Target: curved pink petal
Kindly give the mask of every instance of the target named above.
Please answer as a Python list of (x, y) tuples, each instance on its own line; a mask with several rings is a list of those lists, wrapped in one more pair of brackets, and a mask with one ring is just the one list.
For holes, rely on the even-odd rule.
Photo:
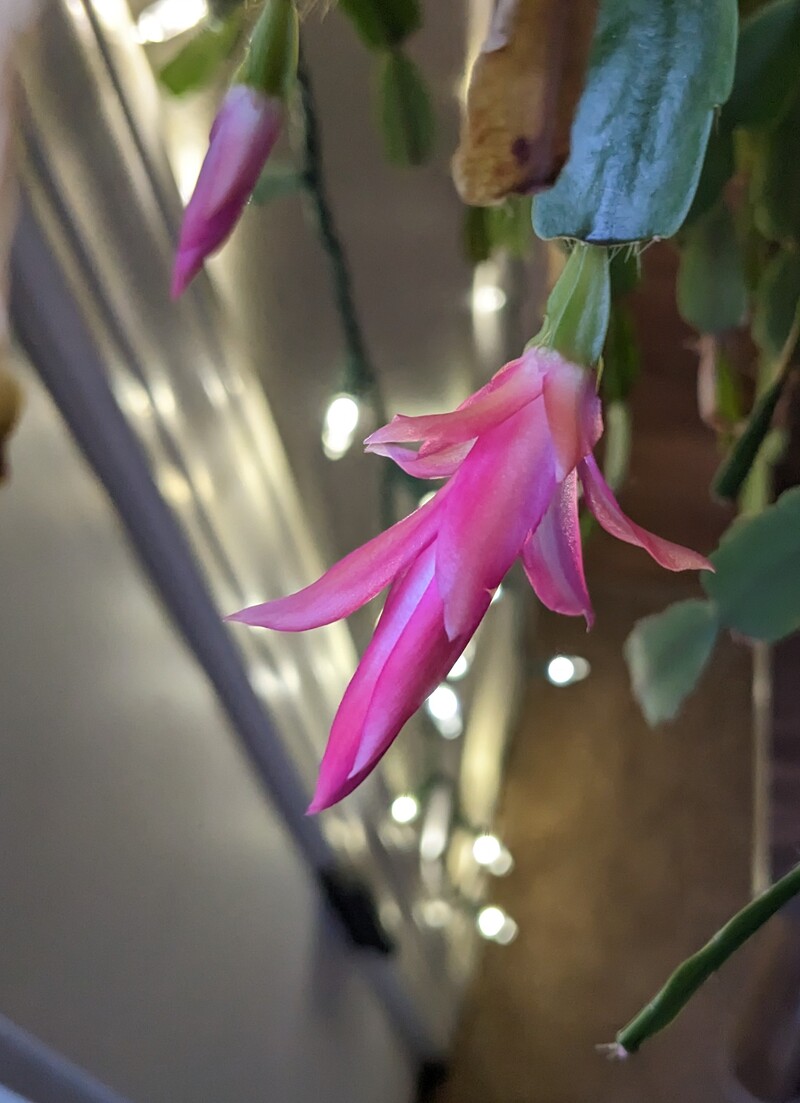
[(445, 608), (445, 628), (450, 639), (460, 636), (475, 619), (476, 611), (484, 602), (487, 592), (497, 587), (520, 552), (526, 536), (538, 525), (555, 489), (554, 456), (543, 401), (532, 402), (480, 438), (447, 487), (450, 492), (442, 511), (436, 545), (436, 577)]
[(369, 447), (369, 451), (392, 460), (406, 473), (416, 478), (425, 479), (434, 479), (447, 478), (453, 475), (471, 450), (473, 441), (441, 447), (424, 452), (414, 452), (401, 445), (393, 444), (379, 444)]
[(302, 631), (330, 623), (348, 616), (375, 596), (408, 567), (412, 560), (433, 541), (444, 496), (448, 489), (446, 485), (437, 493), (436, 498), (348, 555), (333, 566), (318, 580), (297, 593), (239, 611), (225, 619), (256, 626), (285, 631)]
[(348, 780), (360, 751), (365, 721), (376, 684), (388, 658), (423, 597), (433, 577), (434, 554), (431, 546), (419, 556), (406, 573), (392, 588), (372, 638), (344, 695), (336, 714), (321, 764), (315, 794), (308, 811), (313, 814), (339, 801), (356, 787), (358, 782)]
[(714, 570), (713, 566), (704, 556), (655, 535), (632, 522), (622, 511), (613, 494), (602, 475), (593, 456), (589, 455), (579, 465), (578, 472), (583, 487), (586, 504), (602, 527), (613, 536), (627, 543), (642, 547), (661, 566), (672, 571), (695, 570)]
[(478, 627), (490, 604), (491, 594), (485, 593), (464, 633), (454, 639), (449, 639), (444, 629), (443, 605), (435, 579), (429, 585), (387, 659), (376, 683), (365, 720), (358, 751), (348, 783), (355, 786), (371, 771), (388, 749), (401, 728), (445, 677)]
[(592, 627), (594, 616), (585, 580), (579, 519), (577, 474), (573, 470), (556, 491), (541, 522), (525, 543), (522, 550), (522, 562), (527, 576), (536, 594), (546, 607), (557, 613), (573, 616), (584, 615), (588, 627)]
[(266, 96), (245, 85), (234, 85), (226, 94), (211, 130), (209, 148), (202, 166), (194, 192), (187, 206), (182, 225), (173, 274), (172, 295), (177, 298), (200, 269), (206, 257), (219, 248), (233, 230), (250, 196), (281, 129), (283, 109), (280, 100)]
[(543, 391), (546, 410), (556, 456), (556, 477), (561, 481), (593, 449), (602, 434), (602, 419), (601, 404), (596, 392), (594, 378), (590, 373), (551, 352), (551, 359), (555, 357), (544, 379)]
[(397, 414), (388, 425), (379, 429), (365, 440), (366, 451), (372, 451), (375, 445), (427, 441), (439, 445), (452, 444), (472, 440), (499, 424), (536, 398), (541, 393), (542, 376), (539, 364), (540, 357), (531, 350), (521, 358), (506, 365), (486, 386), (466, 400), (457, 410), (450, 413), (412, 417)]

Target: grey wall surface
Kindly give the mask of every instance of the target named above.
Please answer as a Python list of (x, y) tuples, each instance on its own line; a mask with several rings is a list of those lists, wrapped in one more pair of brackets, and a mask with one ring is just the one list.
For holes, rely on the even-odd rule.
[(199, 667), (171, 626), (130, 551), (110, 502), (78, 453), (42, 385), (25, 371), (28, 405), (13, 451), (13, 480), (0, 491), (0, 590), (4, 602), (0, 651), (0, 1010), (136, 1103), (246, 1103), (269, 1100), (326, 1103), (399, 1103), (411, 1097), (412, 1062), (395, 1037), (359, 965), (321, 904), (310, 875), (258, 785)]

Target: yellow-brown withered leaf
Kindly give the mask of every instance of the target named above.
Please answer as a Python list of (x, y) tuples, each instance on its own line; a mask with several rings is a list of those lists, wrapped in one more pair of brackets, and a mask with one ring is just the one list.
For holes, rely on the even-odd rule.
[(5, 459), (5, 450), (8, 439), (16, 427), (21, 413), (23, 401), (22, 388), (12, 374), (4, 368), (0, 366), (0, 482), (4, 479), (7, 473), (7, 467)]
[(462, 200), (477, 207), (498, 203), (513, 194), (531, 194), (553, 185), (569, 155), (572, 122), (585, 81), (599, 0), (496, 0), (491, 26), (471, 74), (459, 146), (453, 161), (453, 176)]

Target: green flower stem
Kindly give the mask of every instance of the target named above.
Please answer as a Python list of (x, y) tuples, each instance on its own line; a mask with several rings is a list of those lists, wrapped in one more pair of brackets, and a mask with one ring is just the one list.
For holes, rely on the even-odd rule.
[(296, 73), (299, 35), (298, 18), (294, 0), (267, 0), (253, 30), (245, 57), (236, 75), (235, 82), (245, 84), (268, 96), (285, 99), (293, 84)]
[(302, 116), (304, 150), (303, 183), (309, 196), (316, 220), (321, 244), (329, 262), (335, 300), (347, 349), (346, 367), (342, 384), (344, 390), (357, 396), (369, 396), (379, 422), (385, 421), (376, 376), (371, 364), (355, 303), (350, 272), (343, 245), (336, 226), (324, 179), (320, 132), (310, 77), (301, 48), (299, 52), (297, 75)]
[(682, 963), (651, 1002), (646, 1005), (616, 1036), (615, 1043), (603, 1048), (613, 1056), (623, 1058), (636, 1052), (645, 1041), (668, 1026), (679, 1014), (702, 984), (716, 971), (785, 904), (800, 892), (800, 866), (797, 866), (728, 921), (703, 948)]
[(715, 495), (724, 500), (737, 501), (758, 460), (759, 453), (772, 424), (773, 417), (794, 365), (794, 355), (800, 333), (800, 303), (798, 303), (791, 329), (775, 364), (768, 367), (759, 380), (760, 394), (751, 414), (748, 424), (715, 477), (712, 488)]
[(609, 325), (611, 300), (609, 267), (610, 257), (608, 248), (575, 243), (563, 270), (548, 299), (542, 331), (528, 344), (550, 347), (572, 362), (591, 369), (600, 360)]

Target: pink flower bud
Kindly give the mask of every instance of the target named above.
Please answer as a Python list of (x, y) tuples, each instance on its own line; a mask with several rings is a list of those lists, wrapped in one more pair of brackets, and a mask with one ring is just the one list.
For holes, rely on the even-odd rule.
[(281, 129), (284, 105), (279, 98), (267, 96), (248, 86), (239, 84), (232, 87), (225, 96), (210, 133), (210, 143), (195, 189), (184, 216), (174, 268), (171, 293), (173, 298), (178, 298), (201, 268), (206, 258), (221, 246), (233, 230), (256, 184)]

